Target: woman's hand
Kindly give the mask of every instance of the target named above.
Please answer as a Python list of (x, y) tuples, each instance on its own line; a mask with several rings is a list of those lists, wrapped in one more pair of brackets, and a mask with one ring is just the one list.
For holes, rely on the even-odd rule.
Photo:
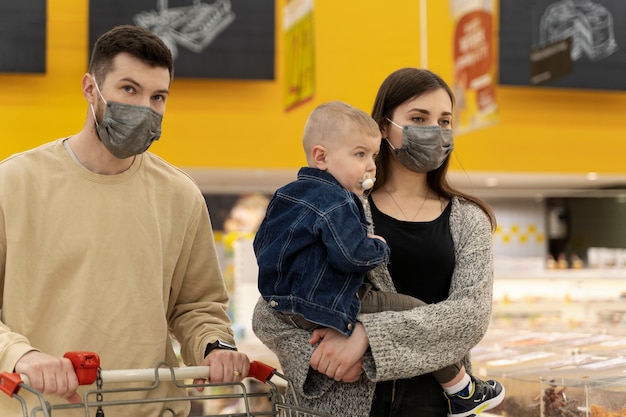
[(319, 344), (311, 356), (310, 363), (312, 368), (337, 381), (348, 382), (356, 382), (363, 371), (362, 364), (362, 358), (370, 344), (362, 324), (357, 322), (354, 330), (350, 337), (348, 337), (333, 329), (325, 328), (314, 330), (313, 334), (309, 342), (312, 345)]

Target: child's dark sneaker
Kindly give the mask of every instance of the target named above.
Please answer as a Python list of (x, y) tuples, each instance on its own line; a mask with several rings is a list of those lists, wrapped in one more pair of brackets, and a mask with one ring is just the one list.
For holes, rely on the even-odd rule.
[(505, 388), (498, 382), (493, 380), (485, 381), (477, 379), (472, 376), (472, 388), (468, 396), (462, 396), (458, 394), (450, 394), (444, 393), (448, 401), (449, 410), (448, 417), (468, 417), (477, 415), (485, 411), (496, 407), (503, 401), (505, 394)]

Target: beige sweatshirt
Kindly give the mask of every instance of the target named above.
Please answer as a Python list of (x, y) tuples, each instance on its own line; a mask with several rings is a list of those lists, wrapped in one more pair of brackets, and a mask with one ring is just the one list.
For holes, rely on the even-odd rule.
[[(200, 365), (207, 344), (219, 338), (233, 343), (233, 335), (226, 312), (228, 297), (219, 265), (206, 203), (195, 183), (184, 173), (151, 153), (139, 155), (130, 169), (118, 175), (100, 175), (92, 173), (73, 160), (64, 148), (62, 139), (16, 155), (0, 163), (0, 371), (12, 371), (19, 358), (33, 348), (52, 355), (62, 355), (68, 351), (93, 351), (100, 354), (102, 369), (151, 368), (161, 361), (178, 364), (170, 338), (170, 333), (179, 341), (184, 362), (190, 365)], [(0, 393), (0, 416), (22, 415), (17, 401)], [(141, 395), (156, 396), (180, 394), (185, 392), (168, 385)], [(185, 415), (187, 406), (178, 405), (178, 415)], [(132, 415), (151, 415), (147, 411)]]

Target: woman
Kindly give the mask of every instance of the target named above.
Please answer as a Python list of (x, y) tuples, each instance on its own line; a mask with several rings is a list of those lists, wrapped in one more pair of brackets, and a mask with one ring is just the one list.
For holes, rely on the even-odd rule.
[(383, 138), (377, 165), (377, 179), (365, 210), (373, 222), (373, 232), (384, 237), (391, 248), (390, 264), (374, 269), (367, 278), (375, 289), (405, 293), (430, 303), (414, 310), (363, 314), (350, 338), (328, 329), (317, 330), (312, 334), (291, 328), (273, 317), (266, 303), (260, 300), (255, 309), (253, 327), (258, 337), (276, 353), (285, 374), (291, 378), (300, 405), (339, 416), (443, 417), (449, 413), (447, 400), (431, 372), (461, 359), (467, 371), (471, 372), (469, 352), (484, 336), (490, 320), (493, 282), (492, 235), (496, 219), (484, 203), (451, 187), (446, 178), (452, 144), (453, 94), (445, 82), (430, 71), (406, 67), (390, 74), (380, 87), (371, 116), (379, 123)]

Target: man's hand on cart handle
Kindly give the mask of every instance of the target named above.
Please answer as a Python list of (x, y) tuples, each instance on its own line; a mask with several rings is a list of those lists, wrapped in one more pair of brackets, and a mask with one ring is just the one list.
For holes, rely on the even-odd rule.
[(28, 385), (34, 389), (46, 395), (54, 395), (64, 398), (71, 403), (78, 403), (82, 402), (80, 395), (76, 393), (79, 385), (77, 374), (70, 359), (54, 356), (37, 351), (31, 351), (22, 356), (15, 365), (15, 372), (28, 379)]
[[(44, 394), (57, 395), (62, 397), (73, 403), (82, 403), (80, 396), (75, 392), (79, 385), (89, 385), (94, 383), (97, 377), (100, 364), (99, 356), (92, 352), (68, 352), (61, 358), (41, 353), (36, 351), (32, 351), (23, 356), (16, 366), (15, 373), (4, 372), (0, 373), (0, 390), (11, 396), (18, 392), (21, 384), (26, 385)], [(194, 379), (194, 384), (201, 384), (209, 377), (211, 382), (225, 382), (213, 380), (219, 378), (211, 375), (216, 369), (211, 370), (209, 365), (184, 367), (159, 367), (143, 369), (111, 370), (103, 370), (99, 373), (103, 383), (169, 381), (173, 379), (177, 380)], [(277, 373), (275, 368), (257, 361), (249, 361), (247, 355), (237, 352), (224, 350), (224, 353), (239, 353), (233, 357), (221, 357), (222, 355), (204, 358), (207, 363), (221, 363), (222, 377), (228, 364), (234, 367), (241, 366), (241, 375), (233, 375), (231, 379), (240, 381), (246, 377), (252, 377), (264, 383), (270, 380), (274, 374), (284, 378), (281, 374)], [(56, 390), (52, 390), (47, 373), (49, 369), (58, 370), (52, 376), (61, 375), (66, 378), (65, 384), (60, 384), (54, 379)]]
[[(209, 383), (222, 383), (239, 382), (248, 376), (250, 366), (250, 362), (247, 355), (238, 351), (226, 349), (213, 349), (204, 359), (201, 364), (203, 366), (209, 366), (212, 371), (201, 378), (194, 379), (194, 384), (203, 384), (207, 379)], [(197, 387), (198, 391), (202, 392), (204, 387)]]

